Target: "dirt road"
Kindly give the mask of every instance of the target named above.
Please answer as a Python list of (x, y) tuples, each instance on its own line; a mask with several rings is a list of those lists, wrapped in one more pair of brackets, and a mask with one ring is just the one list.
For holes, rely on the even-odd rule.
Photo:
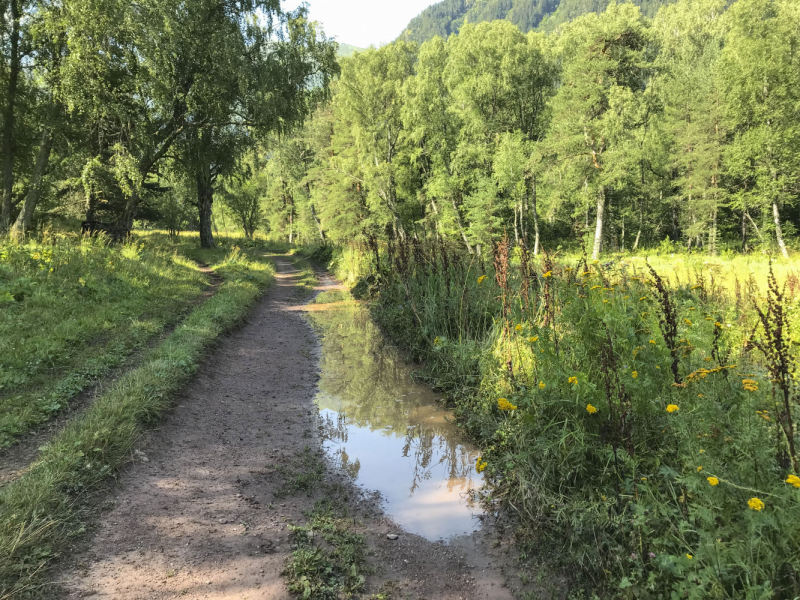
[[(117, 489), (107, 499), (87, 537), (64, 561), (54, 597), (128, 600), (182, 598), (236, 599), (290, 599), (281, 572), (291, 551), (287, 524), (304, 522), (303, 512), (313, 507), (314, 498), (303, 493), (281, 498), (279, 492), (285, 484), (280, 468), (308, 449), (315, 454), (320, 447), (317, 414), (313, 401), (318, 377), (318, 345), (315, 335), (296, 306), (304, 300), (298, 297), (297, 271), (286, 258), (277, 257), (278, 281), (253, 310), (247, 324), (220, 341), (203, 365), (197, 378), (182, 392), (170, 417), (144, 440), (135, 454), (137, 460), (121, 477)], [(372, 594), (384, 583), (392, 580), (396, 598), (465, 599), (511, 598), (476, 537), (445, 545), (403, 533), (393, 542), (385, 534), (399, 531), (381, 512), (376, 501), (354, 489), (340, 474), (329, 472), (325, 476), (349, 486), (350, 508), (368, 542), (376, 572), (366, 584)]]

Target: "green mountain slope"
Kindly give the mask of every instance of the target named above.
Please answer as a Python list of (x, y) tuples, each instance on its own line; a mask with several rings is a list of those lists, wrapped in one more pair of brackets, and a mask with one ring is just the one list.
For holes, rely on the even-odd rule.
[[(456, 33), (465, 22), (475, 23), (506, 18), (525, 32), (538, 27), (549, 30), (580, 15), (592, 12), (602, 12), (611, 0), (442, 0), (426, 9), (411, 21), (401, 36), (402, 39), (423, 42), (437, 35), (447, 38), (451, 33)], [(633, 3), (641, 7), (644, 14), (648, 16), (654, 16), (660, 6), (670, 3), (675, 0), (633, 0)]]
[(351, 56), (354, 52), (361, 51), (364, 49), (355, 46), (343, 43), (339, 43), (339, 46), (337, 54), (338, 57), (343, 58)]

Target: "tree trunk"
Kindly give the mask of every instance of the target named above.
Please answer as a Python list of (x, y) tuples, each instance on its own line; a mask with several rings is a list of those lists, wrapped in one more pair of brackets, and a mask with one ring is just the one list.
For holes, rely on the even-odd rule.
[(205, 165), (199, 168), (196, 176), (197, 190), (197, 202), (199, 214), (200, 244), (202, 248), (212, 248), (214, 245), (214, 241), (212, 229), (212, 216), (213, 196), (214, 192), (213, 187), (213, 180), (210, 171), (210, 165)]
[(741, 219), (741, 238), (742, 242), (741, 251), (746, 253), (747, 243), (746, 245), (747, 239), (747, 233), (745, 215), (745, 211), (743, 211)]
[(779, 208), (777, 202), (773, 201), (772, 207), (776, 233), (776, 238), (782, 254), (784, 258), (788, 258), (788, 252), (783, 238), (781, 225)]
[(603, 186), (600, 186), (597, 198), (597, 207), (596, 228), (593, 248), (592, 259), (597, 260), (602, 249), (602, 239), (604, 222), (605, 200), (605, 190)]
[(25, 200), (23, 207), (18, 216), (10, 234), (14, 239), (21, 240), (30, 228), (34, 211), (41, 196), (42, 188), (42, 182), (48, 165), (52, 147), (52, 131), (47, 127), (43, 133), (32, 179)]
[(312, 217), (317, 227), (320, 237), (321, 243), (326, 246), (326, 239), (322, 224), (316, 212), (315, 207), (313, 203), (311, 203), (310, 206)]
[(471, 246), (466, 235), (461, 216), (454, 198), (451, 199), (451, 200), (458, 227), (469, 254), (474, 253)]
[[(514, 202), (514, 210), (513, 208), (514, 216), (514, 227), (515, 245), (519, 247), (519, 235), (518, 212), (518, 207), (516, 202)], [(521, 207), (519, 213), (521, 215)]]
[(15, 120), (15, 108), (20, 68), (19, 44), (20, 36), (20, 0), (11, 0), (10, 5), (11, 21), (9, 77), (6, 92), (6, 104), (4, 108), (3, 123), (3, 150), (4, 154), (3, 175), (3, 189), (2, 206), (0, 210), (0, 232), (6, 232), (10, 226), (14, 177), (14, 159), (16, 147), (14, 132)]
[(712, 222), (711, 229), (709, 233), (709, 254), (713, 256), (717, 255), (717, 247), (716, 243), (717, 237), (717, 211), (715, 207), (712, 216)]
[(750, 222), (759, 238), (759, 240), (763, 242), (763, 235), (762, 235), (760, 230), (749, 214), (749, 210), (744, 210), (744, 214)]
[(636, 238), (632, 250), (634, 253), (637, 249), (639, 244), (643, 226), (643, 200), (640, 200), (639, 206), (640, 210), (639, 212), (640, 214), (639, 225)]

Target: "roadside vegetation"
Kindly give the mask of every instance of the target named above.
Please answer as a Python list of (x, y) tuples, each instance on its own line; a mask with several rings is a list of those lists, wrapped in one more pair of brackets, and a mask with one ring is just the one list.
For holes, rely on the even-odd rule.
[(66, 406), (71, 398), (121, 364), (135, 350), (141, 348), (184, 315), (209, 282), (196, 263), (177, 251), (177, 245), (152, 243), (154, 238), (143, 239), (135, 238), (125, 245), (113, 245), (101, 239), (61, 237), (48, 242), (32, 242), (22, 245), (0, 242), (0, 417), (0, 446), (4, 446)]
[[(137, 367), (125, 373), (104, 389), (84, 411), (69, 421), (64, 429), (42, 447), (37, 458), (20, 477), (0, 489), (0, 595), (13, 592), (33, 597), (37, 577), (68, 539), (82, 531), (84, 516), (95, 509), (91, 505), (92, 495), (118, 468), (130, 459), (131, 448), (146, 427), (156, 422), (169, 408), (172, 395), (196, 370), (205, 349), (222, 333), (240, 322), (249, 307), (273, 279), (274, 269), (266, 256), (268, 245), (250, 242), (250, 247), (240, 247), (238, 239), (223, 240), (212, 250), (195, 250), (196, 240), (184, 237), (174, 244), (165, 236), (151, 234), (120, 248), (107, 249), (101, 244), (88, 245), (92, 252), (105, 252), (112, 257), (142, 251), (141, 245), (186, 253), (206, 262), (222, 281), (212, 296), (196, 306), (165, 340), (145, 353)], [(180, 264), (192, 264), (186, 259), (175, 259)]]
[[(789, 598), (798, 596), (797, 574), (800, 570), (800, 538), (794, 525), (800, 517), (797, 419), (797, 344), (793, 341), (800, 290), (794, 264), (740, 257), (727, 261), (678, 254), (610, 257), (603, 262), (580, 255), (545, 255), (535, 260), (524, 247), (513, 248), (507, 239), (497, 244), (489, 261), (444, 245), (403, 244), (381, 250), (379, 263), (353, 287), (371, 300), (374, 317), (387, 334), (424, 364), (424, 375), (433, 386), (449, 393), (461, 424), (484, 448), (477, 467), (486, 477), (485, 501), (518, 517), (517, 537), (523, 549), (548, 548), (536, 555), (572, 573), (572, 593), (585, 598)], [(335, 253), (332, 265), (369, 265), (370, 254), (355, 262), (341, 258), (355, 249)]]

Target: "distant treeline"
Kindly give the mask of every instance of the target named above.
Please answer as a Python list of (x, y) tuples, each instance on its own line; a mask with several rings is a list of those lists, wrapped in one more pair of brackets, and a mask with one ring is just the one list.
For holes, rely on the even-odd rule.
[[(300, 132), (264, 145), (253, 163), (259, 192), (250, 194), (251, 215), (263, 209), (273, 235), (304, 242), (436, 237), (460, 242), (467, 251), (480, 251), (506, 234), (534, 250), (571, 243), (585, 237), (595, 256), (602, 250), (628, 250), (669, 241), (713, 253), (726, 248), (786, 251), (800, 225), (797, 203), (800, 186), (800, 4), (792, 0), (740, 0), (729, 7), (726, 0), (685, 0), (662, 7), (651, 20), (632, 4), (611, 4), (605, 12), (586, 14), (550, 33), (522, 32), (507, 20), (463, 26), (458, 34), (422, 43), (400, 41), (343, 59), (341, 77), (333, 83), (333, 101), (317, 111)], [(228, 197), (242, 201), (241, 186), (232, 185)]]

